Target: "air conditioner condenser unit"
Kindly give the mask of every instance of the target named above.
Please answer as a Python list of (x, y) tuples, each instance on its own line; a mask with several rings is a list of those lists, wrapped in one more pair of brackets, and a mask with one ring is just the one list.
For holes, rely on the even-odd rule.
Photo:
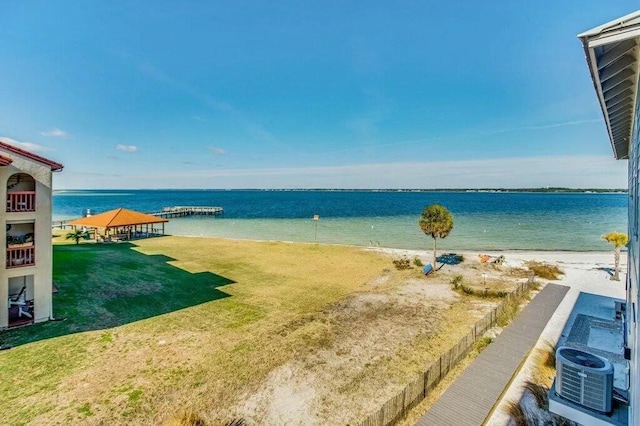
[(584, 351), (567, 347), (559, 347), (556, 352), (556, 393), (561, 397), (587, 408), (608, 414), (612, 410), (613, 378), (614, 369), (611, 362), (604, 358)]

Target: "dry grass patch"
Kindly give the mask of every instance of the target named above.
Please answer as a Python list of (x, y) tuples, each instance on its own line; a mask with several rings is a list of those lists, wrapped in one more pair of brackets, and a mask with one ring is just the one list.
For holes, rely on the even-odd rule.
[(565, 273), (558, 266), (542, 262), (530, 261), (526, 263), (529, 270), (534, 273), (538, 277), (551, 280), (557, 280)]
[(545, 340), (542, 347), (534, 349), (532, 356), (533, 363), (531, 380), (535, 383), (542, 385), (546, 387), (550, 387), (556, 374), (555, 357), (556, 349), (555, 345)]
[[(162, 237), (125, 244), (54, 245), (54, 279), (60, 291), (54, 298), (55, 314), (68, 320), (0, 334), (0, 340), (19, 346), (0, 353), (0, 376), (0, 409), (9, 423), (29, 422), (51, 424), (86, 421), (92, 423), (160, 424), (175, 420), (174, 414), (189, 424), (222, 424), (236, 417), (265, 423), (269, 418), (288, 420), (300, 414), (321, 424), (355, 422), (360, 415), (380, 406), (468, 331), (470, 326), (497, 302), (460, 296), (451, 290), (450, 279), (459, 273), (469, 280), (478, 280), (479, 270), (462, 265), (446, 267), (426, 280), (417, 269), (395, 271), (388, 257), (352, 247), (176, 237)], [(46, 349), (60, 346), (77, 349), (64, 358), (64, 351)]]
[(506, 405), (506, 411), (509, 416), (511, 421), (510, 424), (514, 426), (528, 426), (527, 417), (519, 401), (508, 401)]

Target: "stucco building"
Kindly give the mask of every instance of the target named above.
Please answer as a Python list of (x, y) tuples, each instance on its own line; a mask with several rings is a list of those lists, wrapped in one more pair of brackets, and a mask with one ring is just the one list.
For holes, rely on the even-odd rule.
[[(640, 71), (640, 10), (585, 32), (578, 36), (582, 42), (589, 71), (606, 126), (614, 157), (619, 160), (628, 160), (628, 185), (629, 189), (628, 220), (628, 266), (626, 286), (626, 301), (602, 298), (601, 302), (603, 316), (590, 322), (582, 333), (591, 340), (592, 335), (599, 333), (614, 337), (619, 336), (607, 347), (600, 347), (599, 355), (568, 353), (566, 365), (561, 362), (550, 397), (549, 410), (584, 425), (640, 425), (640, 339), (639, 314), (640, 242), (638, 217), (640, 206), (640, 186), (638, 181), (640, 172), (640, 110), (638, 95), (638, 87)], [(613, 376), (613, 387), (608, 390), (597, 379)], [(614, 365), (613, 371), (606, 371), (605, 364)], [(620, 322), (620, 327), (602, 328)]]
[(52, 178), (53, 172), (62, 170), (63, 165), (32, 153), (0, 141), (0, 197), (7, 202), (0, 216), (0, 224), (6, 232), (0, 234), (0, 246), (6, 247), (5, 262), (0, 263), (0, 329), (15, 326), (45, 321), (52, 317), (52, 293), (53, 289), (52, 276)]

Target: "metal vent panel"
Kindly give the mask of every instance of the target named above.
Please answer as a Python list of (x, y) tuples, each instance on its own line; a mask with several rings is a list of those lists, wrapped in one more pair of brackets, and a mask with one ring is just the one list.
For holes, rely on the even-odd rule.
[(586, 352), (567, 348), (559, 348), (556, 355), (557, 371), (557, 383), (556, 388), (559, 396), (575, 403), (597, 411), (606, 412), (611, 410), (613, 383), (613, 366), (608, 360)]

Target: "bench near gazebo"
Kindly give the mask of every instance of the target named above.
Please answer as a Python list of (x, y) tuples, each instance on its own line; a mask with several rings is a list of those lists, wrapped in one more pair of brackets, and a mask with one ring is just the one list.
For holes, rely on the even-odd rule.
[(67, 222), (67, 225), (72, 225), (74, 228), (79, 226), (94, 229), (97, 241), (100, 234), (104, 241), (137, 239), (155, 236), (165, 235), (164, 224), (169, 220), (150, 215), (122, 208), (117, 209)]

